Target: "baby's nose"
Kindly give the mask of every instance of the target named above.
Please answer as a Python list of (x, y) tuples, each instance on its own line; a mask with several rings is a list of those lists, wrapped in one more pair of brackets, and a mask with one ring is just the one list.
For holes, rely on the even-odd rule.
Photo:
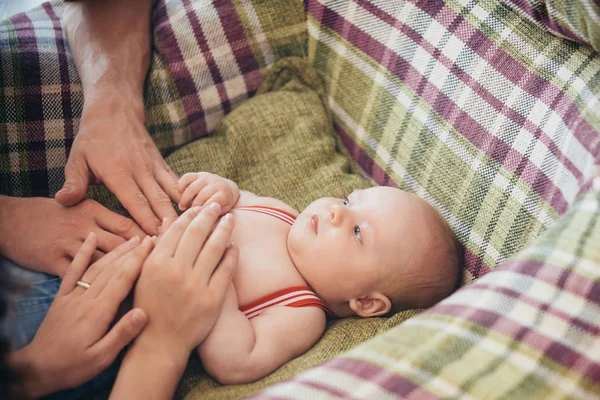
[(330, 209), (331, 223), (334, 226), (338, 226), (342, 223), (344, 216), (346, 210), (344, 206), (340, 204), (333, 204)]

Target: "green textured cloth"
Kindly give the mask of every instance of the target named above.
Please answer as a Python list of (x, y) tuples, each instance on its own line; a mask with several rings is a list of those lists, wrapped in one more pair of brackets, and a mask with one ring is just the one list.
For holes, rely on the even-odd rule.
[[(300, 58), (292, 57), (279, 61), (268, 71), (256, 95), (242, 104), (222, 120), (212, 136), (192, 142), (167, 157), (166, 161), (179, 176), (193, 171), (208, 171), (234, 180), (241, 189), (251, 191), (259, 195), (279, 198), (301, 211), (314, 200), (323, 196), (345, 197), (354, 189), (370, 187), (370, 183), (362, 177), (333, 129), (331, 115), (325, 103), (324, 87), (319, 75), (308, 62)], [(331, 320), (322, 339), (304, 355), (288, 363), (272, 374), (254, 383), (246, 385), (221, 386), (205, 374), (198, 359), (193, 355), (175, 397), (211, 399), (227, 399), (243, 397), (281, 381), (350, 349), (418, 313), (418, 311), (406, 311), (389, 318)], [(116, 200), (103, 187), (95, 187), (92, 195), (95, 199), (114, 209)]]
[[(248, 190), (260, 195), (278, 198), (301, 210), (316, 198), (327, 196), (344, 197), (354, 189), (369, 187), (369, 183), (358, 175), (354, 164), (346, 154), (338, 136), (334, 133), (329, 112), (324, 103), (324, 89), (319, 75), (307, 62), (299, 58), (289, 58), (278, 61), (267, 74), (256, 96), (241, 105), (224, 119), (212, 137), (191, 143), (168, 157), (167, 161), (178, 175), (193, 171), (209, 171), (236, 181), (241, 189)], [(191, 399), (227, 399), (243, 397), (333, 357), (372, 337), (416, 313), (412, 311), (399, 314), (390, 319), (380, 318), (366, 320), (350, 319), (331, 322), (322, 339), (308, 352), (287, 364), (269, 376), (255, 383), (246, 385), (222, 386), (205, 375), (198, 360), (193, 357), (178, 390), (178, 395)]]

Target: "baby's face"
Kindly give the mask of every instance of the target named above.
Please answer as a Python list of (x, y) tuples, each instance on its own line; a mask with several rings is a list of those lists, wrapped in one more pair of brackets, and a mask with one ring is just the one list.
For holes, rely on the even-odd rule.
[(385, 187), (376, 187), (352, 192), (347, 199), (329, 198), (322, 198), (313, 202), (298, 216), (288, 236), (288, 248), (291, 258), (301, 274), (319, 295), (330, 305), (347, 301), (354, 298), (366, 295), (365, 291), (374, 290), (388, 279), (392, 273), (398, 273), (398, 265), (408, 268), (411, 256), (417, 251), (421, 251), (424, 242), (423, 237), (422, 209), (424, 201), (413, 195), (395, 188)]

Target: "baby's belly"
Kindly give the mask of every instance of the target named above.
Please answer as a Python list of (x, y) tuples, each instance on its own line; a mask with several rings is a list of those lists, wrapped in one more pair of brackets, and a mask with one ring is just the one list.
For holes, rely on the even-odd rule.
[(237, 212), (236, 217), (236, 224), (231, 240), (236, 243), (240, 251), (238, 268), (233, 278), (233, 284), (235, 288), (240, 306), (245, 305), (279, 290), (294, 286), (302, 286), (306, 283), (291, 261), (287, 249), (287, 235), (290, 228), (277, 220), (271, 221), (272, 217), (260, 215), (243, 215), (249, 213)]

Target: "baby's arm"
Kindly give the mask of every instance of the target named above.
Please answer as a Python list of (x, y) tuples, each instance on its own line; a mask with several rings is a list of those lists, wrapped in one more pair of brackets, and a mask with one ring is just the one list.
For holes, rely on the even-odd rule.
[(209, 336), (197, 350), (207, 372), (222, 384), (239, 384), (252, 382), (266, 376), (287, 362), (307, 351), (322, 335), (325, 325), (325, 316), (323, 311), (316, 307), (293, 308), (289, 307), (275, 307), (250, 320), (240, 311), (235, 290), (231, 285), (220, 316)]

